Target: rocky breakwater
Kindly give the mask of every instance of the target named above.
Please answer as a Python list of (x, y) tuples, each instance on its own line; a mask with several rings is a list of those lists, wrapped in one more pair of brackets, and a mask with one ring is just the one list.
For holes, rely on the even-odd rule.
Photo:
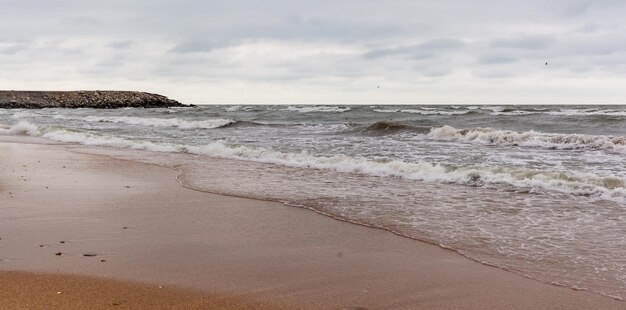
[(22, 108), (27, 109), (50, 108), (94, 108), (107, 109), (131, 107), (156, 108), (171, 107), (184, 107), (188, 106), (164, 96), (150, 93), (130, 91), (0, 91), (0, 108)]

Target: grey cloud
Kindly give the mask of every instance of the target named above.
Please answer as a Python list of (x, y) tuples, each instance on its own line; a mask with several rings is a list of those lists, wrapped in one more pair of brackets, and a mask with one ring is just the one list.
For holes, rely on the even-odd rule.
[(0, 54), (7, 55), (13, 55), (23, 51), (30, 47), (29, 46), (29, 45), (25, 43), (13, 43), (6, 45), (1, 45), (0, 43)]
[(213, 49), (213, 46), (209, 41), (196, 40), (192, 41), (188, 41), (179, 43), (169, 51), (176, 53), (188, 53), (201, 52), (205, 52), (209, 51)]
[[(616, 84), (624, 79), (626, 56), (626, 25), (623, 21), (626, 11), (626, 2), (619, 0), (498, 1), (494, 0), (464, 1), (290, 0), (255, 1), (251, 0), (134, 0), (87, 1), (83, 0), (3, 0), (0, 12), (0, 71), (12, 80), (3, 80), (7, 87), (40, 83), (44, 85), (61, 80), (74, 83), (112, 81), (127, 79), (165, 84), (192, 85), (203, 91), (207, 80), (229, 83), (254, 84), (261, 81), (279, 90), (285, 80), (295, 83), (316, 79), (316, 93), (335, 88), (338, 78), (355, 89), (369, 89), (360, 81), (383, 80), (400, 90), (421, 77), (443, 90), (442, 97), (460, 87), (486, 87), (483, 78), (511, 81), (536, 81), (532, 77), (546, 72), (541, 64), (549, 60), (551, 72), (559, 71), (552, 79), (553, 84), (562, 83), (564, 89), (579, 77), (592, 78), (599, 76)], [(456, 72), (463, 80), (455, 84)], [(29, 75), (28, 72), (42, 72), (42, 75)]]
[(470, 73), (474, 76), (479, 78), (490, 79), (496, 79), (511, 78), (516, 76), (512, 71), (508, 70), (474, 70)]
[(573, 0), (575, 1), (559, 2), (553, 4), (555, 9), (561, 14), (569, 17), (581, 15), (587, 12), (591, 6), (591, 2), (587, 1), (579, 1)]
[(170, 52), (183, 54), (188, 53), (200, 53), (209, 52), (217, 48), (222, 48), (231, 45), (231, 42), (223, 41), (219, 42), (207, 40), (197, 39), (199, 40), (190, 40), (181, 42), (177, 44), (172, 48), (171, 47)]
[(110, 47), (116, 49), (127, 49), (131, 47), (134, 43), (132, 40), (119, 40), (117, 41), (111, 42), (107, 45)]
[(60, 21), (64, 24), (66, 24), (72, 26), (97, 26), (103, 24), (102, 20), (97, 17), (93, 16), (81, 15), (83, 16), (74, 16), (65, 18)]
[(417, 47), (421, 49), (440, 50), (450, 49), (462, 47), (466, 44), (462, 41), (457, 39), (435, 39), (419, 44)]
[(402, 46), (391, 48), (374, 49), (367, 52), (362, 56), (369, 59), (389, 56), (394, 55), (404, 55), (409, 56), (414, 59), (427, 59), (436, 56), (437, 54), (446, 50), (459, 48), (465, 45), (463, 41), (455, 39), (434, 39), (415, 45)]
[(483, 64), (505, 64), (512, 63), (516, 61), (516, 59), (510, 56), (504, 55), (499, 55), (495, 54), (493, 55), (486, 55), (482, 56), (479, 58), (479, 62)]
[(554, 38), (550, 36), (544, 35), (525, 35), (512, 38), (504, 38), (494, 39), (490, 44), (491, 47), (502, 48), (510, 48), (523, 49), (534, 50), (543, 49), (548, 47), (554, 43)]

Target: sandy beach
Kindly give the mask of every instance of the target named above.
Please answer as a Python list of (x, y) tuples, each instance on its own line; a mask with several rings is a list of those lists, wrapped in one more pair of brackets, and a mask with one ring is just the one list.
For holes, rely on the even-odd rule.
[(120, 305), (129, 309), (152, 308), (265, 308), (343, 309), (626, 309), (626, 303), (592, 293), (541, 283), (504, 270), (480, 264), (449, 250), (392, 234), (386, 231), (343, 222), (306, 210), (271, 202), (217, 195), (185, 188), (177, 182), (177, 171), (162, 167), (73, 152), (62, 144), (43, 144), (43, 140), (24, 137), (0, 137), (0, 286), (4, 288), (0, 293), (0, 309), (39, 308), (105, 308)]

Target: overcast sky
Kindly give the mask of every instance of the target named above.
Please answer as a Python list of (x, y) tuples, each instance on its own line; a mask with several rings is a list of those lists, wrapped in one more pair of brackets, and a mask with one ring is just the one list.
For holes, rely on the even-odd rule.
[(124, 89), (157, 92), (188, 103), (584, 103), (626, 103), (626, 1), (618, 0), (432, 1), (304, 0), (224, 0), (220, 1), (180, 0), (176, 1), (156, 0), (0, 0), (0, 89)]

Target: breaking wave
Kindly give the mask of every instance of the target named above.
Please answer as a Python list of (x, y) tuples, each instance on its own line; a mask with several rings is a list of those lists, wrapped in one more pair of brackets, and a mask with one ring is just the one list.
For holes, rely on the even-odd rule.
[(444, 127), (434, 128), (426, 135), (430, 139), (442, 141), (457, 141), (462, 142), (514, 146), (525, 146), (564, 150), (604, 150), (620, 152), (626, 152), (626, 137), (622, 136), (611, 136), (576, 134), (547, 134), (534, 131), (520, 132), (505, 130), (500, 130), (489, 128), (473, 128), (459, 129), (449, 126), (442, 126)]
[[(202, 145), (187, 145), (172, 143), (158, 143), (142, 140), (133, 140), (114, 136), (72, 131), (56, 128), (37, 129), (35, 125), (21, 122), (7, 130), (7, 134), (18, 133), (40, 136), (56, 141), (77, 143), (85, 145), (103, 146), (162, 152), (188, 153), (220, 158), (234, 159), (276, 164), (300, 168), (329, 169), (339, 172), (364, 174), (385, 177), (398, 177), (429, 182), (454, 183), (463, 185), (493, 188), (505, 188), (516, 191), (537, 193), (552, 192), (624, 202), (626, 198), (626, 179), (614, 175), (604, 176), (588, 173), (537, 170), (494, 166), (458, 166), (438, 163), (420, 162), (408, 162), (400, 160), (376, 160), (342, 155), (326, 156), (314, 155), (304, 152), (280, 152), (268, 148), (237, 145), (230, 145), (217, 141)], [(443, 130), (453, 133), (459, 131), (446, 125)], [(468, 132), (458, 133), (462, 137), (467, 136)]]
[(36, 135), (39, 131), (38, 127), (37, 126), (32, 124), (25, 121), (21, 121), (7, 128), (1, 128), (0, 126), (0, 134), (11, 135)]
[(130, 117), (123, 116), (115, 117), (102, 117), (88, 116), (84, 118), (84, 120), (90, 122), (122, 123), (132, 125), (137, 125), (155, 127), (176, 127), (182, 129), (211, 129), (223, 127), (236, 123), (236, 121), (229, 119), (218, 119), (196, 120), (184, 120), (176, 118), (152, 118)]
[(394, 134), (402, 132), (411, 132), (420, 134), (424, 134), (429, 132), (432, 126), (418, 126), (384, 121), (380, 121), (369, 125), (360, 127), (355, 130), (350, 130), (346, 133), (351, 133), (355, 132), (359, 134), (372, 135), (381, 135)]
[(346, 112), (351, 110), (351, 108), (350, 107), (340, 106), (289, 106), (286, 108), (282, 110), (287, 111), (292, 111), (305, 113), (318, 112)]
[(622, 110), (604, 109), (562, 109), (558, 111), (549, 111), (544, 113), (546, 114), (558, 116), (626, 116), (626, 111)]
[(419, 109), (421, 110), (413, 109), (404, 109), (399, 111), (403, 113), (408, 113), (426, 115), (460, 115), (472, 113), (474, 112), (470, 110), (457, 110), (453, 111), (431, 110), (425, 110)]
[(374, 109), (373, 112), (386, 113), (405, 113), (425, 115), (460, 115), (472, 113), (474, 112), (471, 110), (457, 110), (453, 111), (439, 110), (436, 108), (420, 107), (420, 109)]

